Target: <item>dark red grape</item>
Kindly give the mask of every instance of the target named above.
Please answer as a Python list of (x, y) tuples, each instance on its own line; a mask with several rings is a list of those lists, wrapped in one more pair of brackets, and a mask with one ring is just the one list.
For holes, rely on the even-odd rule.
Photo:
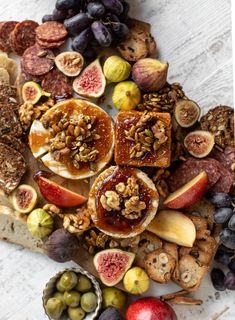
[(43, 16), (42, 21), (43, 23), (49, 21), (54, 21), (53, 15), (51, 14), (47, 14)]
[(90, 27), (84, 30), (77, 36), (73, 39), (72, 46), (73, 50), (78, 51), (78, 52), (83, 54), (87, 47), (90, 40), (92, 39), (93, 35)]
[(80, 13), (64, 21), (64, 25), (69, 34), (72, 35), (76, 36), (76, 35), (80, 34), (80, 32), (87, 28), (89, 26), (90, 26), (92, 19), (85, 13)]
[(119, 15), (119, 19), (124, 22), (127, 20), (129, 11), (130, 10), (130, 6), (129, 3), (123, 0), (122, 0), (123, 10), (122, 14)]
[(226, 247), (230, 249), (231, 249), (235, 250), (235, 232), (229, 229), (230, 228), (226, 228), (222, 230), (220, 234), (220, 239), (222, 244)]
[(75, 4), (78, 1), (76, 0), (57, 0), (55, 6), (57, 10), (67, 10), (73, 8)]
[(226, 282), (224, 282), (227, 289), (231, 290), (235, 290), (235, 273), (230, 271), (226, 274), (225, 281)]
[(213, 285), (216, 290), (220, 291), (224, 291), (226, 289), (224, 281), (225, 281), (225, 275), (223, 271), (221, 269), (217, 268), (213, 268), (211, 272), (211, 280)]
[(210, 193), (209, 196), (209, 200), (214, 204), (216, 208), (225, 207), (230, 207), (231, 205), (231, 200), (230, 196), (226, 193)]
[(214, 259), (215, 261), (224, 265), (228, 265), (230, 261), (232, 256), (233, 256), (233, 253), (229, 252), (224, 252), (223, 250), (219, 249), (218, 249), (215, 255)]
[(107, 10), (117, 15), (120, 15), (123, 11), (123, 7), (122, 3), (118, 0), (101, 0), (101, 1)]
[(235, 257), (229, 262), (228, 267), (231, 271), (235, 272)]
[(214, 222), (220, 224), (222, 224), (228, 221), (233, 214), (233, 210), (230, 208), (226, 208), (222, 207), (224, 208), (219, 208), (215, 211), (214, 216)]
[(99, 44), (103, 47), (108, 47), (111, 45), (112, 41), (112, 36), (107, 27), (105, 27), (103, 23), (100, 21), (96, 21), (92, 23), (91, 27), (95, 38)]
[(119, 18), (115, 15), (111, 13), (107, 13), (109, 14), (106, 14), (105, 18), (105, 22), (120, 22)]
[(53, 19), (53, 20), (58, 21), (63, 21), (66, 17), (68, 12), (66, 11), (68, 10), (62, 10), (64, 11), (58, 10), (55, 8), (52, 13)]
[(116, 22), (118, 23), (113, 23), (112, 28), (113, 33), (119, 38), (117, 39), (124, 39), (128, 36), (129, 32), (128, 26), (123, 23), (120, 23)]
[(69, 9), (67, 14), (66, 19), (68, 19), (74, 16), (79, 13), (77, 10), (73, 9)]
[(90, 15), (95, 18), (102, 18), (104, 15), (106, 10), (105, 9), (105, 8), (102, 3), (98, 2), (97, 2), (93, 1), (95, 2), (90, 2), (87, 6), (87, 10)]
[(233, 231), (235, 231), (235, 214), (233, 214), (230, 219), (228, 224), (228, 228)]

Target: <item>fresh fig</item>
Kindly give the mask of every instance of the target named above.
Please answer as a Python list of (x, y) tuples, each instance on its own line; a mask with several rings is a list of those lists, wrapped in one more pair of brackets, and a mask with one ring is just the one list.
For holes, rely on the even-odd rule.
[(79, 249), (79, 242), (77, 237), (69, 232), (63, 228), (55, 230), (55, 231), (50, 235), (48, 240), (46, 243), (46, 247), (47, 255), (52, 259), (58, 262), (66, 262), (71, 260), (78, 251)]
[(99, 59), (97, 59), (94, 61), (84, 69), (81, 75), (80, 75), (76, 78), (75, 79), (73, 83), (73, 88), (76, 93), (82, 96), (90, 98), (98, 98), (103, 95), (105, 89), (106, 83), (105, 77), (102, 71), (101, 65), (100, 64)]
[(84, 60), (81, 54), (77, 52), (73, 52), (67, 51), (69, 52), (63, 52), (56, 56), (55, 61), (55, 63), (58, 69), (67, 76), (72, 77), (78, 76), (83, 68)]
[(54, 222), (53, 219), (50, 214), (46, 212), (46, 211), (40, 208), (33, 210), (29, 215), (27, 219), (27, 226), (31, 234), (36, 237), (43, 238), (47, 236), (52, 233), (53, 229)]
[(39, 101), (42, 96), (46, 96), (49, 97), (50, 95), (50, 93), (44, 91), (39, 84), (33, 81), (29, 81), (24, 84), (22, 88), (22, 97), (24, 101), (25, 102), (29, 102), (33, 104), (35, 104)]
[(111, 306), (116, 307), (114, 308), (120, 309), (124, 308), (124, 307), (126, 303), (126, 296), (124, 293), (124, 292), (117, 288), (113, 287), (107, 287), (102, 290), (103, 302), (103, 308), (105, 309)]
[(208, 131), (198, 130), (196, 131), (191, 132), (185, 137), (184, 141), (184, 145), (188, 152), (193, 156), (197, 158), (202, 158), (207, 156), (212, 150), (215, 142), (214, 141), (214, 136)]
[(97, 319), (100, 320), (124, 320), (124, 318), (122, 314), (121, 314), (119, 310), (113, 307), (110, 307), (108, 308), (102, 312), (99, 318)]
[(23, 184), (19, 186), (15, 190), (12, 195), (12, 203), (15, 210), (21, 213), (28, 213), (32, 211), (35, 206), (37, 202), (37, 193), (35, 189), (29, 185), (25, 184)]
[(103, 284), (107, 286), (114, 286), (121, 281), (124, 276), (126, 272), (131, 266), (135, 258), (135, 254), (133, 253), (117, 249), (108, 249), (100, 252), (95, 255), (94, 260), (94, 265), (98, 273)]
[(177, 101), (175, 106), (174, 115), (177, 122), (180, 126), (184, 128), (188, 128), (194, 125), (199, 118), (200, 114), (200, 107), (193, 101), (191, 100), (181, 99)]
[(140, 90), (136, 84), (132, 81), (125, 81), (118, 83), (114, 88), (113, 94), (112, 96), (112, 100), (114, 104), (119, 110), (123, 110), (127, 111), (135, 109), (138, 104), (140, 103), (141, 99), (141, 94)]

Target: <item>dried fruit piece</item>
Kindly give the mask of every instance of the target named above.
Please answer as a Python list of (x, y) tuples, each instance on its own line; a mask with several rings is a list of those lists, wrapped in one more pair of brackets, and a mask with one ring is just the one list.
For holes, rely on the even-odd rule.
[(163, 63), (158, 60), (150, 58), (144, 58), (146, 59), (141, 59), (136, 62), (133, 66), (132, 71), (132, 77), (134, 81), (142, 90), (146, 92), (157, 91), (163, 88), (166, 83), (167, 76), (168, 70), (168, 63)]
[(118, 82), (126, 80), (130, 75), (131, 69), (131, 65), (126, 61), (120, 57), (116, 56), (110, 56), (105, 62), (103, 68), (104, 74), (106, 78), (109, 82)]
[(52, 232), (54, 223), (53, 218), (44, 210), (40, 208), (33, 210), (29, 215), (27, 219), (27, 226), (32, 235), (36, 237), (42, 238), (47, 236)]
[(99, 59), (97, 59), (85, 68), (80, 76), (76, 78), (75, 79), (73, 83), (73, 88), (76, 93), (82, 96), (84, 96), (90, 98), (99, 98), (104, 92), (106, 84), (106, 81), (100, 64)]
[(16, 211), (20, 212), (21, 213), (28, 213), (32, 211), (35, 206), (37, 202), (37, 194), (35, 189), (29, 185), (25, 184), (22, 184), (13, 192), (12, 197), (12, 203)]
[(185, 99), (180, 99), (182, 100), (178, 100), (175, 105), (174, 114), (176, 120), (181, 127), (186, 128), (190, 127), (194, 125), (198, 119), (200, 115), (200, 107), (194, 101)]
[(99, 274), (101, 280), (105, 285), (109, 286), (113, 286), (120, 282), (126, 272), (131, 266), (133, 262), (135, 257), (134, 253), (124, 251), (117, 249), (108, 249), (100, 252), (95, 255), (94, 260), (94, 265), (96, 269)]
[(136, 295), (141, 294), (147, 291), (149, 288), (150, 283), (149, 278), (147, 274), (142, 268), (138, 267), (133, 267), (127, 271), (124, 277), (123, 282), (125, 289), (132, 294)]
[(29, 102), (33, 104), (36, 104), (40, 99), (43, 96), (49, 97), (50, 95), (50, 93), (45, 92), (41, 87), (40, 85), (35, 82), (31, 81), (29, 81), (24, 84), (22, 88), (22, 95), (24, 102)]
[(124, 293), (124, 292), (117, 288), (111, 287), (109, 288), (105, 288), (102, 290), (103, 302), (103, 308), (105, 308), (105, 309), (111, 306), (112, 306), (118, 309), (122, 309), (125, 306), (126, 302), (126, 296)]
[(215, 141), (214, 140), (214, 136), (208, 131), (199, 130), (191, 132), (185, 137), (184, 141), (184, 145), (188, 152), (192, 155), (197, 158), (202, 158), (207, 156), (212, 150), (214, 146)]
[(141, 98), (141, 94), (140, 90), (136, 84), (132, 81), (125, 81), (116, 85), (113, 92), (112, 99), (113, 102), (116, 107), (121, 110), (126, 110), (126, 111), (134, 109), (140, 102)]
[(83, 68), (84, 60), (81, 54), (77, 52), (71, 52), (67, 51), (69, 52), (63, 52), (56, 56), (55, 61), (55, 63), (58, 69), (67, 76), (72, 77), (78, 76)]

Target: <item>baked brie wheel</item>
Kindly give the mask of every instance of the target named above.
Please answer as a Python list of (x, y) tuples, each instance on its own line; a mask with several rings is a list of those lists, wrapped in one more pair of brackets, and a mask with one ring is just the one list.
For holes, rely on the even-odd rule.
[(41, 159), (45, 166), (58, 175), (68, 179), (82, 179), (90, 177), (96, 174), (106, 166), (112, 157), (114, 146), (114, 131), (112, 119), (106, 112), (96, 105), (85, 100), (77, 99), (70, 99), (57, 104), (46, 112), (40, 120), (35, 120), (32, 124), (29, 135), (29, 145), (34, 157)]
[(138, 169), (129, 167), (110, 166), (111, 167), (102, 172), (95, 180), (90, 190), (88, 201), (88, 207), (92, 213), (92, 219), (96, 227), (106, 234), (116, 238), (129, 238), (143, 232), (154, 217), (158, 209), (159, 197), (158, 193), (153, 182), (145, 173)]

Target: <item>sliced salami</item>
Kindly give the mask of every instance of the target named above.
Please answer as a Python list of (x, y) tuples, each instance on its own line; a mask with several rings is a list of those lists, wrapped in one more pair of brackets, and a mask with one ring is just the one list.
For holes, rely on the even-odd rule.
[(234, 181), (234, 177), (232, 173), (228, 170), (221, 164), (217, 161), (219, 163), (217, 164), (221, 175), (219, 179), (216, 183), (216, 184), (211, 187), (210, 190), (211, 191), (216, 192), (220, 192), (229, 193)]
[(196, 176), (201, 172), (206, 171), (208, 175), (208, 189), (215, 185), (216, 183), (219, 179), (221, 175), (219, 169), (217, 160), (209, 158), (205, 159), (197, 159), (191, 158), (186, 161), (177, 169), (172, 173), (168, 181), (170, 191), (173, 192), (175, 191), (188, 182)]
[(44, 76), (45, 75), (38, 76), (32, 75), (26, 72), (23, 63), (22, 65), (22, 60), (21, 62), (21, 74), (24, 80), (27, 81), (34, 81), (38, 83), (40, 83), (42, 80)]
[(65, 40), (57, 41), (58, 42), (53, 42), (41, 41), (40, 39), (36, 38), (36, 41), (40, 47), (45, 48), (51, 49), (54, 48), (58, 48), (64, 44)]
[(67, 32), (63, 24), (55, 21), (49, 21), (40, 25), (36, 30), (36, 34), (38, 39), (42, 41), (51, 42), (57, 42), (65, 39), (68, 33)]
[(47, 73), (53, 68), (54, 62), (53, 57), (54, 59), (54, 55), (52, 51), (43, 49), (36, 45), (27, 49), (24, 53), (22, 58), (21, 65), (23, 69), (25, 72), (34, 76), (39, 76), (43, 75)]
[(42, 82), (42, 88), (47, 92), (51, 93), (51, 96), (58, 99), (59, 98), (67, 98), (71, 97), (73, 92), (72, 87), (72, 85), (69, 79), (63, 73), (56, 69), (50, 71), (44, 78)]
[(14, 29), (11, 33), (10, 38), (12, 49), (16, 54), (21, 55), (23, 54), (26, 49), (34, 45), (36, 41), (36, 34), (35, 30), (38, 26), (38, 23), (32, 20), (26, 20), (17, 24)]
[(12, 52), (11, 42), (10, 39), (10, 35), (11, 33), (14, 29), (18, 23), (19, 22), (13, 21), (8, 21), (6, 22), (2, 22), (0, 25), (0, 46), (2, 50), (8, 53)]

